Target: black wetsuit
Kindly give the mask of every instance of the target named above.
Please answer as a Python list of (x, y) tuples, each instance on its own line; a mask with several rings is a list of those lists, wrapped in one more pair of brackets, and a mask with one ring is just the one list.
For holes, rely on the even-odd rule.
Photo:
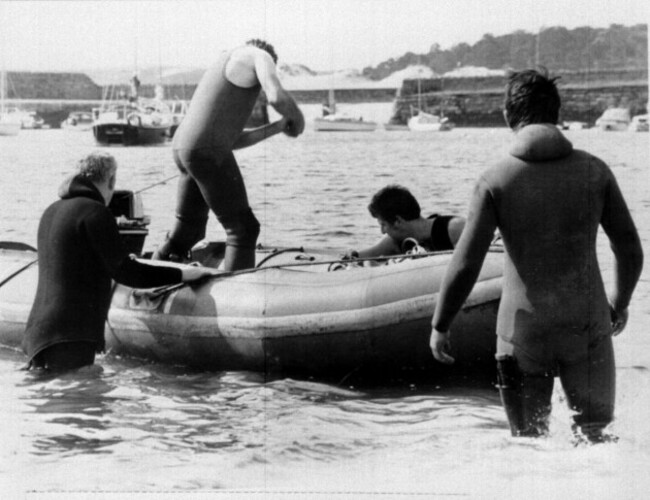
[(454, 216), (446, 216), (435, 214), (433, 214), (426, 218), (433, 219), (431, 231), (430, 241), (424, 242), (424, 246), (430, 251), (436, 251), (453, 250), (454, 246), (450, 238), (448, 229), (449, 223)]
[(36, 295), (27, 324), (22, 348), (30, 360), (47, 348), (63, 343), (90, 343), (93, 353), (104, 349), (104, 326), (111, 300), (111, 279), (133, 287), (154, 287), (181, 281), (182, 273), (176, 268), (144, 265), (129, 257), (122, 243), (114, 217), (105, 205), (103, 197), (92, 182), (77, 176), (65, 183), (59, 193), (62, 199), (49, 206), (42, 216), (38, 230), (39, 277)]

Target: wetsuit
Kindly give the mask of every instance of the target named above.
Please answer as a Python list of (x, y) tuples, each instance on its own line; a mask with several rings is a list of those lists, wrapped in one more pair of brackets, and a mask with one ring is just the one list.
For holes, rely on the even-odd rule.
[(518, 389), (524, 413), (523, 421), (518, 424), (509, 416), (513, 434), (528, 435), (544, 432), (549, 411), (554, 376), (559, 375), (570, 406), (578, 412), (573, 420), (587, 433), (599, 431), (613, 419), (615, 378), (610, 311), (596, 256), (596, 241), (599, 225), (610, 235), (634, 229), (630, 215), (612, 172), (601, 160), (583, 151), (576, 150), (554, 125), (527, 125), (518, 131), (508, 155), (481, 176), (475, 189), (468, 221), (448, 273), (452, 278), (437, 307), (433, 326), (439, 331), (446, 331), (461, 301), (462, 265), (476, 259), (474, 248), (478, 240), (484, 246), (497, 226), (505, 246), (503, 289), (497, 320), (497, 358), (507, 377), (514, 373), (515, 381), (502, 380), (501, 384)]
[(436, 214), (432, 214), (426, 219), (433, 219), (433, 222), (431, 230), (430, 241), (424, 242), (424, 246), (430, 251), (454, 250), (454, 246), (449, 235), (449, 223), (453, 218), (453, 216), (445, 216)]
[(23, 351), (38, 366), (51, 364), (52, 360), (81, 365), (92, 364), (95, 352), (104, 350), (104, 326), (111, 300), (111, 279), (133, 287), (154, 287), (181, 281), (182, 273), (178, 268), (142, 265), (129, 257), (122, 243), (114, 217), (105, 205), (103, 197), (93, 183), (81, 177), (74, 177), (63, 185), (59, 194), (63, 198), (49, 206), (44, 213), (39, 224), (37, 241), (39, 265), (38, 285), (36, 295), (26, 327), (23, 343)]
[(225, 70), (232, 51), (221, 53), (218, 63), (206, 72), (194, 93), (188, 112), (174, 135), (173, 146), (174, 159), (181, 172), (177, 195), (176, 222), (168, 240), (158, 252), (160, 258), (166, 258), (168, 254), (183, 255), (197, 242), (204, 237), (209, 209), (213, 211), (226, 232), (226, 245), (237, 247), (254, 248), (259, 232), (259, 225), (250, 208), (241, 172), (232, 151), (234, 143), (240, 135), (254, 107), (261, 89), (259, 83), (249, 88), (238, 87), (226, 78)]

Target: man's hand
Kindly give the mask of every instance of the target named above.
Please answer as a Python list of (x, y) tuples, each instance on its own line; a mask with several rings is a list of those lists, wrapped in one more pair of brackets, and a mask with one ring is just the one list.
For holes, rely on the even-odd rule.
[(449, 355), (450, 344), (449, 342), (450, 332), (441, 332), (432, 327), (432, 331), (429, 344), (433, 355), (436, 360), (444, 364), (451, 364), (455, 362), (454, 358)]
[(616, 311), (614, 307), (610, 303), (610, 311), (612, 326), (612, 335), (616, 336), (622, 332), (626, 326), (629, 316), (628, 309), (626, 308), (620, 311)]
[(189, 266), (182, 269), (182, 282), (188, 282), (195, 281), (205, 277), (214, 276), (221, 273), (215, 269), (207, 267), (193, 266)]

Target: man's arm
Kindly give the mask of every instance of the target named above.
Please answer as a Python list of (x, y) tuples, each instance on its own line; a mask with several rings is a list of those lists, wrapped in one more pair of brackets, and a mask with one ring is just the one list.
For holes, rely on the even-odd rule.
[(393, 239), (386, 235), (374, 245), (368, 248), (358, 251), (358, 258), (367, 258), (384, 256), (397, 255), (402, 253), (400, 249)]
[(84, 220), (86, 234), (97, 258), (101, 260), (111, 278), (119, 283), (136, 288), (151, 288), (181, 282), (193, 281), (206, 276), (214, 275), (215, 271), (208, 268), (196, 267), (191, 267), (180, 269), (170, 266), (148, 265), (137, 261), (129, 256), (123, 244), (114, 218), (107, 209), (98, 209)]
[(627, 320), (627, 309), (643, 267), (643, 252), (638, 233), (628, 208), (613, 174), (609, 171), (610, 178), (607, 187), (601, 220), (601, 224), (610, 241), (610, 245), (614, 255), (614, 287), (610, 295), (610, 300), (615, 326), (614, 334), (620, 333), (623, 329)]
[(285, 133), (292, 137), (296, 137), (304, 131), (305, 124), (303, 115), (292, 96), (283, 88), (279, 80), (274, 62), (270, 55), (263, 50), (256, 51), (254, 62), (256, 75), (266, 95), (269, 104), (284, 117), (286, 118), (287, 122)]
[(245, 148), (256, 144), (281, 132), (285, 132), (287, 128), (287, 119), (283, 117), (275, 122), (252, 129), (245, 129), (233, 145), (234, 150)]
[(430, 345), (434, 356), (439, 362), (450, 363), (454, 360), (444, 352), (448, 349), (449, 333), (450, 325), (471, 291), (478, 277), (491, 242), (496, 228), (496, 215), (491, 195), (485, 182), (482, 178), (476, 185), (470, 205), (468, 219), (448, 267), (444, 276), (432, 322), (432, 331)]

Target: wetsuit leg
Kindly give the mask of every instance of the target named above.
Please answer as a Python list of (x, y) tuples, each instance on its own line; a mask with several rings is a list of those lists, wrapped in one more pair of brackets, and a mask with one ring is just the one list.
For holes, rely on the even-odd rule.
[(570, 407), (578, 413), (574, 417), (575, 426), (580, 428), (585, 436), (592, 442), (598, 442), (609, 439), (602, 434), (604, 429), (613, 419), (615, 400), (615, 361), (611, 336), (604, 336), (588, 346), (587, 355), (580, 361), (572, 363), (564, 363), (560, 365), (560, 378)]
[(196, 182), (189, 173), (186, 165), (191, 161), (201, 161), (201, 159), (193, 158), (185, 151), (174, 151), (174, 159), (180, 171), (176, 201), (176, 222), (164, 243), (157, 249), (152, 258), (164, 260), (182, 261), (187, 255), (190, 249), (199, 241), (205, 237), (205, 231), (207, 223), (209, 208), (204, 199), (203, 195)]
[(207, 204), (216, 215), (226, 233), (226, 249), (224, 261), (224, 270), (229, 271), (254, 267), (255, 263), (255, 247), (260, 229), (259, 223), (252, 212), (248, 203), (247, 193), (239, 167), (232, 152), (219, 153), (212, 150), (213, 160), (211, 168), (207, 168), (207, 164), (193, 161), (188, 165), (188, 169), (195, 180)]
[(553, 387), (553, 377), (545, 374), (535, 375), (525, 374), (519, 369), (516, 358), (508, 356), (497, 358), (497, 367), (498, 385), (502, 403), (505, 409), (512, 435), (516, 437), (538, 437), (548, 433), (548, 421), (551, 410), (551, 399)]
[(501, 398), (509, 423), (512, 435), (516, 437), (538, 437), (548, 433), (548, 422), (551, 411), (551, 400), (554, 382), (553, 374), (530, 360), (526, 355), (518, 351), (516, 347), (509, 343), (499, 339), (497, 353), (497, 368), (498, 386)]
[(71, 342), (61, 342), (44, 349), (35, 355), (30, 362), (30, 367), (45, 369), (52, 371), (63, 371), (76, 369), (94, 364), (96, 346), (93, 342), (81, 341), (73, 341)]

